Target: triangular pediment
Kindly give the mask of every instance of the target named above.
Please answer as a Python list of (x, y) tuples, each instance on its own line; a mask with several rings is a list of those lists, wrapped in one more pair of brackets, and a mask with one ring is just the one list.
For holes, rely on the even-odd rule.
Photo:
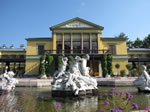
[(64, 22), (53, 26), (49, 28), (52, 30), (57, 29), (61, 29), (68, 28), (66, 29), (71, 28), (75, 28), (73, 29), (78, 28), (91, 28), (103, 30), (104, 28), (103, 27), (90, 22), (83, 19), (76, 17), (78, 18), (74, 18), (70, 20)]
[(63, 28), (93, 28), (93, 26), (82, 22), (80, 21), (74, 21), (69, 23), (68, 23), (59, 27)]

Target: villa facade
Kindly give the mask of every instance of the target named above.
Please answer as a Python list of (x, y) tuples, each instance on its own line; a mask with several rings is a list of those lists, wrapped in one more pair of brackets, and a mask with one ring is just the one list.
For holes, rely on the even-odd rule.
[[(113, 71), (115, 75), (117, 72), (116, 67), (115, 69), (115, 64), (120, 64), (120, 69), (118, 70), (125, 70), (127, 73), (126, 65), (127, 65), (129, 61), (130, 63), (135, 62), (140, 62), (131, 58), (133, 53), (138, 54), (132, 49), (127, 49), (127, 47), (126, 43), (127, 39), (123, 38), (118, 38), (102, 37), (102, 32), (104, 28), (104, 27), (95, 24), (85, 20), (77, 17), (62, 23), (58, 24), (54, 26), (50, 27), (50, 29), (52, 33), (52, 37), (28, 38), (26, 38), (27, 42), (27, 46), (26, 50), (22, 51), (13, 51), (18, 53), (18, 52), (22, 53), (25, 57), (24, 62), (23, 60), (19, 63), (25, 63), (25, 74), (34, 75), (34, 74), (38, 74), (40, 62), (40, 58), (43, 54), (47, 54), (53, 56), (56, 60), (58, 56), (74, 56), (74, 57), (78, 55), (83, 57), (86, 53), (90, 55), (90, 59), (88, 62), (88, 66), (91, 68), (90, 73), (92, 75), (102, 76), (102, 70), (101, 65), (102, 57), (105, 53), (109, 51), (109, 53), (113, 55)], [(147, 56), (150, 54), (150, 50), (148, 50), (144, 52), (148, 55)], [(147, 57), (146, 61), (150, 61), (148, 57)], [(0, 51), (0, 55), (2, 55), (2, 51)], [(4, 64), (5, 61), (3, 59), (3, 64)], [(9, 62), (8, 60), (7, 64), (7, 66)], [(7, 49), (6, 51), (5, 51), (7, 54)], [(0, 65), (4, 67), (4, 65)], [(1, 62), (2, 64), (2, 59)]]

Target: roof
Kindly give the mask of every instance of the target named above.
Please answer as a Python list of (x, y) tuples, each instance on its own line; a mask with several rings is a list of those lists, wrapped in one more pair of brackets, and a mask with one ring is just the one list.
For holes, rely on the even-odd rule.
[(34, 38), (26, 38), (26, 40), (51, 40), (53, 38), (49, 37), (38, 37)]
[(128, 51), (142, 51), (140, 52), (146, 51), (150, 51), (150, 48), (128, 48)]
[(26, 49), (24, 48), (0, 48), (0, 51), (14, 51), (12, 52), (17, 51), (26, 51)]
[(124, 38), (120, 38), (110, 37), (102, 37), (101, 40), (106, 41), (126, 41), (128, 39)]
[[(50, 26), (50, 30), (54, 30), (55, 29), (60, 28), (60, 26), (61, 26), (74, 21), (79, 21), (87, 24), (93, 26), (97, 29), (103, 30), (105, 28), (101, 26), (88, 21), (78, 17), (74, 17), (76, 18), (71, 19), (59, 24), (55, 25), (51, 27)], [(70, 28), (69, 27), (69, 29), (70, 29)]]

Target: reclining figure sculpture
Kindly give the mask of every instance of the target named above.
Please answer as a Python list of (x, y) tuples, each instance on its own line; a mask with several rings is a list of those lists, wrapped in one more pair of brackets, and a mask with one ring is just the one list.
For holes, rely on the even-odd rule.
[(18, 82), (18, 80), (12, 77), (16, 74), (15, 73), (11, 71), (7, 72), (8, 67), (6, 65), (5, 73), (0, 75), (0, 91), (3, 92), (3, 91), (8, 92), (13, 91), (15, 88), (15, 86)]
[[(87, 55), (83, 58), (82, 58), (78, 56), (75, 57), (73, 62), (71, 63), (73, 64), (69, 64), (68, 66), (68, 62), (67, 64), (68, 58), (67, 57), (63, 57), (62, 60), (62, 64), (59, 70), (55, 72), (53, 76), (54, 76), (54, 79), (52, 83), (52, 91), (73, 91), (74, 95), (78, 95), (80, 91), (92, 90), (97, 89), (97, 83), (96, 79), (92, 78), (89, 74), (89, 72), (90, 68), (88, 67), (87, 66), (87, 60), (89, 60), (89, 55)], [(70, 68), (67, 70), (66, 71), (67, 66)]]
[(150, 92), (150, 77), (146, 70), (147, 69), (145, 65), (142, 65), (141, 71), (142, 69), (142, 73), (141, 77), (137, 78), (133, 83), (135, 87), (137, 87), (139, 91), (144, 91), (142, 92), (146, 91), (144, 92)]

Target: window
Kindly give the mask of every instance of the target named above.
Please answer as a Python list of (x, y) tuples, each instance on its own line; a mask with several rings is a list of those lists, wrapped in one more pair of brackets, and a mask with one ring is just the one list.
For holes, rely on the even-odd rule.
[(58, 55), (60, 53), (62, 53), (62, 41), (58, 41), (56, 42), (57, 46), (57, 51)]
[(90, 47), (89, 43), (90, 45), (89, 41), (84, 41), (83, 43), (83, 47), (84, 53), (89, 53), (90, 49), (89, 51)]
[(76, 53), (81, 53), (81, 42), (79, 41), (73, 41), (73, 52)]
[(70, 41), (65, 41), (64, 44), (65, 49), (65, 53), (70, 53), (71, 45)]
[(38, 55), (43, 55), (44, 53), (44, 45), (38, 45)]
[(92, 44), (92, 53), (97, 53), (98, 51), (98, 49), (97, 42), (93, 41)]
[(109, 50), (111, 54), (115, 55), (116, 53), (116, 46), (114, 45), (109, 45)]

